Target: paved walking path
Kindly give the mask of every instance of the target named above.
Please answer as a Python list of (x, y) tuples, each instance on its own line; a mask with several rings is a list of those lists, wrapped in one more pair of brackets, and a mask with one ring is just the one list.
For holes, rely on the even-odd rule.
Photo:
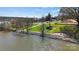
[(40, 22), (39, 24), (31, 27), (32, 28), (36, 27), (42, 24)]

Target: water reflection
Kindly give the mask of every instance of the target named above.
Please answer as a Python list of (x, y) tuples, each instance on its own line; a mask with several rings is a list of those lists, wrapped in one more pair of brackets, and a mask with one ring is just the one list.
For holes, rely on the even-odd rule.
[(39, 37), (40, 36), (31, 35), (21, 34), (13, 32), (9, 32), (3, 33), (5, 32), (0, 32), (0, 50), (11, 51), (45, 51), (58, 50), (58, 51), (63, 50), (69, 50), (67, 51), (72, 50), (79, 50), (79, 45), (77, 44), (75, 44), (63, 41), (59, 40), (52, 39)]

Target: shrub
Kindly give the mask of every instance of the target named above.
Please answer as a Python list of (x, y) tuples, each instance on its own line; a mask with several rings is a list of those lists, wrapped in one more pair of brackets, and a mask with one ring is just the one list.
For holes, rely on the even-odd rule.
[(69, 26), (65, 25), (67, 26), (60, 28), (62, 30), (60, 31), (66, 34), (70, 37), (72, 38), (79, 39), (79, 28), (78, 28), (75, 26)]

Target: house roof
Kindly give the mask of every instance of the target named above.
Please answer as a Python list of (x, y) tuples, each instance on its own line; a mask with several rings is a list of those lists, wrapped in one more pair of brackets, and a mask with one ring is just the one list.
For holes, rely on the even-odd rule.
[(74, 19), (67, 19), (63, 21), (63, 23), (68, 24), (77, 24), (77, 21)]

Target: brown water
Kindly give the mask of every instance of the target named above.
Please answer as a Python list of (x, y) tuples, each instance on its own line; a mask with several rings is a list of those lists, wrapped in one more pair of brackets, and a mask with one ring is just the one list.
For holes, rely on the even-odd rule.
[(75, 44), (67, 42), (60, 40), (51, 39), (47, 38), (42, 39), (41, 37), (33, 35), (20, 34), (12, 32), (0, 32), (0, 51), (3, 51), (1, 50), (6, 51), (48, 51), (57, 50), (59, 51), (64, 50), (62, 51), (66, 50), (69, 51), (72, 50), (70, 51), (75, 50), (79, 50), (79, 44)]

